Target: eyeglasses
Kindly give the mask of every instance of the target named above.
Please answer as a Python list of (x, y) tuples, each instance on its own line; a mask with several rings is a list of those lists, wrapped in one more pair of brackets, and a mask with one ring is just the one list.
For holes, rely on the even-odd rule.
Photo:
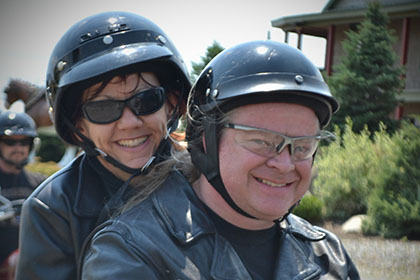
[(228, 123), (224, 127), (238, 130), (235, 136), (235, 140), (239, 145), (256, 154), (264, 157), (271, 158), (281, 153), (286, 146), (289, 146), (289, 151), (294, 162), (301, 161), (311, 158), (314, 154), (321, 139), (335, 138), (333, 133), (326, 131), (321, 131), (320, 135), (310, 136), (290, 137), (274, 131), (242, 125)]
[(1, 138), (0, 141), (6, 145), (9, 146), (17, 146), (15, 145), (27, 146), (31, 145), (33, 143), (33, 139), (31, 138), (13, 139), (5, 138)]
[(119, 119), (122, 115), (124, 109), (127, 105), (136, 116), (139, 116), (151, 114), (159, 110), (163, 105), (165, 101), (165, 90), (161, 87), (155, 87), (141, 91), (124, 100), (119, 100), (111, 99), (107, 100), (91, 101), (85, 103), (82, 107), (84, 117), (93, 123), (100, 124), (106, 124), (111, 123)]

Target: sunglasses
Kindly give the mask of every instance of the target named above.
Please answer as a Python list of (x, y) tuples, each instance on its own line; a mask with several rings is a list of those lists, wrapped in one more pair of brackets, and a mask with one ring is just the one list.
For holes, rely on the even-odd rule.
[(82, 107), (84, 117), (93, 123), (100, 124), (109, 124), (121, 118), (124, 108), (129, 107), (132, 112), (137, 116), (148, 115), (153, 113), (161, 109), (165, 101), (165, 90), (161, 87), (156, 87), (144, 90), (143, 90), (124, 100), (119, 100), (111, 99), (107, 100), (91, 101), (85, 103)]
[(33, 143), (33, 139), (32, 138), (14, 139), (9, 139), (3, 138), (1, 139), (0, 140), (1, 142), (8, 146), (14, 146), (18, 145), (25, 146), (29, 146)]
[(282, 152), (288, 145), (291, 157), (294, 162), (298, 161), (302, 161), (313, 157), (318, 146), (319, 140), (330, 138), (335, 138), (333, 133), (326, 131), (321, 131), (320, 135), (310, 136), (290, 137), (274, 131), (237, 124), (228, 123), (224, 127), (238, 130), (234, 137), (237, 144), (258, 155), (270, 158), (274, 157)]

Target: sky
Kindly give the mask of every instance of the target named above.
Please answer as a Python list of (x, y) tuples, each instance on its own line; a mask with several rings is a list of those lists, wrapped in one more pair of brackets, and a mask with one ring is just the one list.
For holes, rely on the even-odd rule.
[[(268, 32), (271, 40), (284, 42), (284, 32), (280, 29), (271, 27), (271, 21), (280, 17), (310, 13), (320, 13), (328, 0), (214, 0), (210, 1), (192, 0), (69, 0), (0, 0), (0, 95), (0, 111), (4, 102), (3, 90), (11, 78), (22, 79), (39, 86), (44, 86), (48, 61), (54, 47), (64, 33), (76, 22), (88, 16), (102, 12), (116, 10), (134, 12), (151, 20), (161, 27), (174, 43), (184, 59), (190, 72), (192, 62), (200, 62), (208, 47), (216, 40), (225, 49), (246, 41), (267, 39)], [(318, 66), (322, 67), (324, 62), (325, 45), (324, 41), (303, 38), (303, 52)], [(296, 47), (296, 38), (289, 35), (289, 44)]]

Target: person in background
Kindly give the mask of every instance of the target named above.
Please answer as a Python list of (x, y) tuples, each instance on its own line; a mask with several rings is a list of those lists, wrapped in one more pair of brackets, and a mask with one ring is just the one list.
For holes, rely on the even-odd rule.
[[(35, 145), (34, 143), (37, 136), (36, 126), (34, 121), (28, 114), (9, 111), (5, 111), (0, 114), (0, 193), (2, 210), (6, 210), (2, 214), (13, 211), (16, 215), (7, 219), (2, 215), (0, 222), (0, 265), (18, 248), (19, 224), (19, 211), (22, 201), (28, 197), (31, 193), (46, 177), (42, 174), (26, 170), (25, 167), (29, 160), (29, 156), (33, 150)], [(9, 204), (11, 209), (6, 209)]]
[(191, 90), (188, 103), (188, 119), (186, 131), (189, 153), (185, 151), (174, 153), (172, 159), (163, 162), (152, 173), (132, 183), (138, 190), (115, 216), (96, 230), (86, 247), (81, 275), (82, 279), (314, 279), (360, 279), (356, 268), (339, 239), (332, 233), (290, 213), (309, 189), (313, 162), (320, 140), (334, 138), (333, 134), (324, 129), (339, 106), (331, 94), (318, 69), (298, 50), (285, 44), (271, 41), (254, 41), (241, 44), (225, 50), (213, 59), (205, 68)]
[(179, 53), (167, 35), (154, 23), (140, 15), (116, 11), (93, 15), (78, 22), (67, 31), (55, 46), (50, 59), (47, 72), (47, 97), (51, 105), (50, 110), (57, 133), (67, 143), (81, 147), (84, 152), (61, 170), (47, 179), (25, 202), (22, 211), (22, 228), (20, 238), (20, 253), (16, 279), (76, 279), (78, 262), (83, 243), (93, 229), (108, 217), (119, 204), (126, 198), (131, 178), (145, 174), (157, 163), (165, 160), (172, 148), (170, 133), (177, 128), (179, 118), (184, 114), (190, 84), (187, 70)]
[(27, 113), (18, 113), (9, 111), (5, 111), (0, 114), (0, 194), (10, 200), (24, 199), (29, 196), (34, 189), (45, 179), (44, 175), (26, 170), (25, 167), (29, 160), (29, 156), (34, 147), (34, 141), (37, 136), (36, 126), (34, 121)]

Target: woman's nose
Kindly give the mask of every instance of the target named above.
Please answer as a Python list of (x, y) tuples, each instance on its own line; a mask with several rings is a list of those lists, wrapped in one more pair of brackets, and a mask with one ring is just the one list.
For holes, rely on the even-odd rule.
[(117, 122), (118, 122), (118, 127), (121, 129), (125, 129), (133, 127), (137, 127), (143, 124), (143, 121), (141, 117), (137, 116), (133, 113), (129, 107), (125, 107), (123, 110), (123, 112), (120, 118)]

